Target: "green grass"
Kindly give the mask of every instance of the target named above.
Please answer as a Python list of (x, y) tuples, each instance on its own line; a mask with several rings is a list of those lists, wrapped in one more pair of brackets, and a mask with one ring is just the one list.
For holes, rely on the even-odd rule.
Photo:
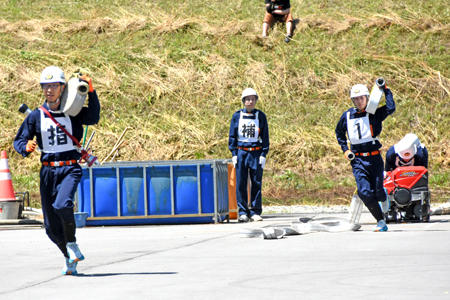
[[(334, 135), (334, 128), (340, 116), (351, 104), (347, 94), (353, 84), (364, 83), (370, 87), (377, 77), (383, 76), (392, 90), (397, 104), (397, 112), (383, 123), (381, 138), (384, 152), (408, 132), (415, 132), (430, 151), (430, 186), (434, 194), (433, 201), (447, 201), (449, 164), (450, 88), (450, 12), (447, 1), (390, 0), (378, 1), (317, 1), (291, 0), (293, 18), (298, 19), (293, 40), (288, 44), (283, 43), (286, 28), (278, 23), (270, 32), (267, 40), (260, 39), (264, 6), (263, 1), (250, 0), (210, 1), (203, 3), (176, 0), (136, 1), (113, 1), (109, 0), (60, 2), (48, 1), (18, 1), (5, 1), (0, 4), (0, 148), (8, 151), (16, 189), (35, 191), (38, 184), (39, 161), (36, 154), (25, 160), (14, 152), (11, 143), (24, 117), (17, 112), (18, 105), (25, 102), (31, 107), (37, 107), (43, 100), (37, 80), (44, 67), (58, 64), (67, 74), (79, 67), (89, 68), (93, 73), (93, 82), (103, 106), (99, 125), (90, 126), (88, 137), (93, 129), (97, 132), (91, 145), (101, 161), (108, 154), (124, 129), (129, 126), (119, 160), (213, 159), (231, 157), (227, 148), (228, 128), (232, 113), (241, 107), (240, 94), (245, 87), (254, 87), (261, 96), (257, 106), (267, 114), (270, 128), (271, 146), (265, 173), (263, 193), (266, 203), (345, 203), (350, 198), (354, 183), (349, 165), (344, 159)], [(22, 179), (27, 176), (36, 181), (33, 185)]]
[(35, 174), (30, 175), (22, 174), (16, 174), (12, 176), (12, 180), (15, 184), (20, 185), (23, 189), (31, 191), (30, 190), (38, 191), (39, 189), (39, 181), (36, 180), (36, 178)]

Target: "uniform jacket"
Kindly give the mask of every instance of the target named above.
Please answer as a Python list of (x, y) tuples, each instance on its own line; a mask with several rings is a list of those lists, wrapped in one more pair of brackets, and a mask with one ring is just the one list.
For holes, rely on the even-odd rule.
[[(291, 0), (278, 0), (274, 2), (274, 5), (278, 8), (276, 9), (284, 10), (290, 8), (291, 8), (290, 1)], [(273, 2), (270, 0), (265, 0), (265, 4), (269, 4)]]
[[(35, 137), (39, 148), (43, 149), (43, 146), (41, 132), (41, 113), (39, 109), (36, 109), (27, 116), (23, 122), (14, 140), (14, 149), (20, 154), (25, 157), (31, 153), (26, 152), (26, 148), (27, 142)], [(100, 118), (100, 104), (96, 92), (88, 92), (88, 107), (83, 107), (79, 114), (74, 117), (70, 116), (70, 120), (72, 124), (72, 135), (80, 142), (83, 135), (83, 125), (93, 125), (98, 123)], [(41, 152), (41, 161), (65, 161), (74, 159), (78, 161), (81, 157), (81, 155), (76, 149), (68, 151), (53, 153), (47, 153)], [(47, 109), (52, 115), (55, 118), (64, 115), (60, 112), (52, 112), (46, 102), (42, 106)], [(70, 144), (74, 142), (69, 139)]]
[[(397, 167), (402, 166), (409, 166), (410, 164), (406, 162), (402, 159), (400, 157), (395, 151), (395, 147), (391, 146), (387, 152), (386, 154), (385, 167), (385, 171), (391, 171), (396, 169)], [(412, 166), (423, 166), (428, 169), (428, 152), (426, 148), (424, 147), (419, 147), (418, 146), (416, 155), (412, 158), (413, 162)]]
[[(380, 107), (376, 110), (375, 114), (369, 114), (369, 121), (372, 133), (372, 137), (377, 137), (381, 133), (382, 129), (382, 123), (387, 117), (395, 112), (395, 103), (390, 89), (386, 89), (384, 90), (386, 101), (386, 105)], [(343, 152), (349, 150), (347, 143), (347, 112), (350, 112), (350, 119), (354, 119), (364, 117), (366, 116), (366, 111), (358, 112), (356, 108), (353, 107), (343, 113), (336, 127), (335, 132), (337, 140)], [(377, 139), (374, 143), (370, 142), (365, 143), (361, 144), (351, 145), (351, 151), (355, 153), (364, 152), (371, 152), (380, 149), (382, 145)]]
[(262, 111), (255, 109), (252, 110), (253, 117), (249, 116), (244, 116), (245, 119), (255, 118), (254, 117), (257, 111), (258, 112), (259, 126), (260, 129), (258, 135), (260, 138), (260, 142), (250, 143), (245, 143), (238, 140), (238, 133), (240, 114), (241, 111), (246, 112), (245, 108), (235, 112), (232, 117), (229, 134), (229, 148), (233, 156), (237, 156), (238, 147), (254, 148), (255, 147), (262, 147), (262, 151), (261, 156), (266, 156), (269, 151), (269, 131), (268, 124), (266, 116)]

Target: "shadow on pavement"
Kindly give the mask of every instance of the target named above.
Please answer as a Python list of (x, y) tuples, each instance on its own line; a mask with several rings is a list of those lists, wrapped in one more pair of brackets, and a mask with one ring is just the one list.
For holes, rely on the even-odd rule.
[(80, 273), (76, 275), (72, 275), (72, 276), (79, 277), (105, 277), (112, 276), (131, 275), (171, 275), (178, 274), (178, 272), (140, 272), (138, 273), (104, 273), (90, 274), (86, 274)]

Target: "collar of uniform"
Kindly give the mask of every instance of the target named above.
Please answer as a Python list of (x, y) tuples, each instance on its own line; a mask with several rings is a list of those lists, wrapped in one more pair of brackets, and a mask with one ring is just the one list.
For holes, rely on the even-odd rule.
[(59, 109), (56, 111), (51, 110), (50, 106), (48, 104), (46, 100), (42, 106), (49, 111), (53, 113), (61, 113), (63, 112)]
[(351, 114), (359, 114), (366, 113), (366, 111), (364, 108), (360, 113), (356, 107), (353, 107), (353, 111), (352, 109)]
[(242, 111), (243, 113), (250, 114), (255, 115), (257, 111), (258, 110), (254, 109), (249, 113), (247, 112), (246, 108), (243, 108)]

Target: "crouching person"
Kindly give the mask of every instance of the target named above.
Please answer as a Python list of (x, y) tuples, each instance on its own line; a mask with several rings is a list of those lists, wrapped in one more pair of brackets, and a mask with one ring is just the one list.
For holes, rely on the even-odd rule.
[(385, 165), (385, 171), (387, 172), (395, 170), (397, 167), (414, 166), (422, 166), (428, 169), (428, 152), (426, 148), (420, 141), (418, 137), (414, 133), (409, 133), (396, 144), (390, 147), (386, 154)]

